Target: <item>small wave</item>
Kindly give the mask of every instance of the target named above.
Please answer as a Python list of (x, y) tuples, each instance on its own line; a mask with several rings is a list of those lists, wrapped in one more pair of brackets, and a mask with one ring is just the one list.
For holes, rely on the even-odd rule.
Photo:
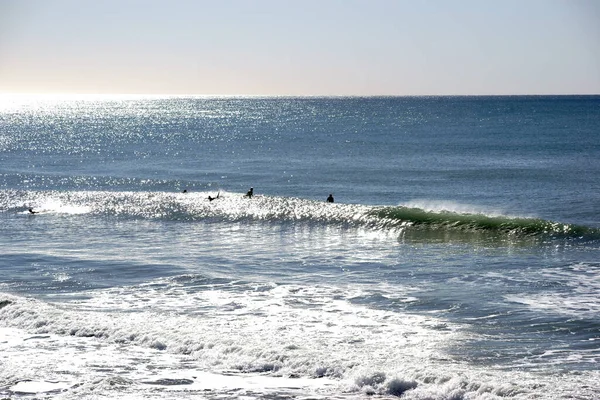
[(519, 218), (503, 216), (492, 216), (481, 214), (460, 213), (447, 211), (434, 212), (421, 209), (398, 206), (399, 207), (382, 207), (371, 210), (370, 214), (382, 219), (384, 225), (393, 226), (399, 224), (406, 224), (415, 229), (438, 230), (452, 230), (478, 232), (483, 231), (519, 235), (552, 235), (570, 237), (576, 237), (598, 235), (598, 231), (584, 226), (560, 223), (536, 218)]
[(256, 196), (250, 199), (239, 193), (221, 191), (217, 200), (210, 200), (208, 196), (215, 197), (214, 192), (192, 192), (184, 193), (162, 192), (56, 191), (26, 191), (4, 190), (0, 192), (0, 209), (26, 214), (29, 206), (43, 214), (98, 215), (137, 219), (153, 219), (175, 221), (196, 221), (207, 220), (230, 221), (302, 222), (353, 227), (364, 227), (377, 230), (391, 230), (432, 234), (470, 233), (518, 237), (546, 236), (566, 238), (600, 238), (599, 230), (577, 225), (557, 222), (536, 218), (512, 217), (496, 214), (438, 210), (404, 206), (371, 206), (356, 204), (326, 203), (319, 201), (290, 197)]

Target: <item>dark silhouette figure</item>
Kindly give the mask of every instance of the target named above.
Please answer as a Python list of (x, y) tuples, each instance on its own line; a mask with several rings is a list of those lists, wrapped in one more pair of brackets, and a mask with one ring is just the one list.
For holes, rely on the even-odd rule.
[(28, 209), (28, 210), (30, 214), (35, 214), (39, 212), (35, 211), (31, 208)]
[(327, 196), (327, 202), (329, 203), (333, 203), (334, 201), (334, 199), (332, 194), (329, 194), (328, 198)]
[(185, 189), (181, 192), (183, 193), (187, 193), (187, 189)]
[(219, 192), (216, 197), (211, 197), (209, 194), (208, 199), (208, 200), (212, 202), (214, 200), (218, 199), (220, 194), (220, 192)]
[(246, 193), (245, 197), (252, 198), (253, 196), (253, 187), (251, 187), (249, 191)]

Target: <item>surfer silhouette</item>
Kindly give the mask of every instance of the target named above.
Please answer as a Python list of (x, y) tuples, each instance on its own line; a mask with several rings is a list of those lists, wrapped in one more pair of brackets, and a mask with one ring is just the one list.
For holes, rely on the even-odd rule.
[(249, 191), (246, 193), (245, 197), (252, 198), (253, 194), (253, 187), (251, 187)]
[(35, 214), (39, 212), (35, 211), (31, 208), (28, 209), (28, 210), (30, 214)]
[(211, 197), (209, 194), (208, 199), (208, 200), (212, 202), (214, 200), (218, 199), (220, 194), (220, 192), (219, 192), (216, 197)]
[(327, 196), (327, 202), (329, 203), (333, 203), (334, 201), (334, 199), (332, 194), (329, 194), (328, 198)]

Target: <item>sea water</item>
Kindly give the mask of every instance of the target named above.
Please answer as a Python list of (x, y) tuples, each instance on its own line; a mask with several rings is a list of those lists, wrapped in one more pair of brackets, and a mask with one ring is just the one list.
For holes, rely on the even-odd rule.
[[(600, 397), (600, 96), (292, 98), (282, 97), (2, 96), (0, 106), (0, 397), (66, 399), (331, 399), (392, 398), (415, 399), (592, 399)], [(253, 186), (254, 197), (243, 196)], [(324, 201), (332, 193), (335, 203)]]

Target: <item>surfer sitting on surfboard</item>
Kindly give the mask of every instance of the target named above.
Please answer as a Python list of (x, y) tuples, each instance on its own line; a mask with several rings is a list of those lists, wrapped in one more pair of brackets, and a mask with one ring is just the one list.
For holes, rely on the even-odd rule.
[(253, 187), (251, 187), (249, 191), (246, 193), (245, 197), (251, 198), (253, 195)]

